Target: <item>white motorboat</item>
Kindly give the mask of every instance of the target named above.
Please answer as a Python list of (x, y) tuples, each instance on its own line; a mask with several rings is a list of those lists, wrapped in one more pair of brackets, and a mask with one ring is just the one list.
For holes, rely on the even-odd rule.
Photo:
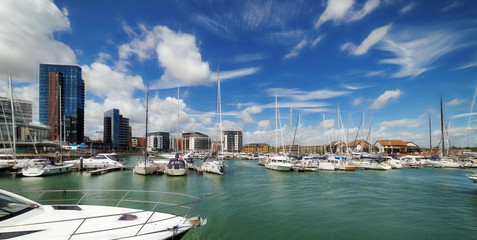
[(324, 161), (320, 161), (322, 162), (319, 162), (318, 166), (319, 170), (334, 171), (335, 171), (335, 164), (332, 162)]
[[(117, 239), (178, 239), (194, 227), (204, 225), (207, 220), (199, 217), (188, 218), (194, 209), (206, 195), (198, 197), (183, 194), (152, 191), (98, 190), (92, 191), (70, 190), (60, 190), (33, 192), (23, 192), (22, 196), (0, 189), (0, 234), (3, 238), (26, 239)], [(171, 195), (176, 203), (150, 201), (150, 199), (172, 199), (162, 197)], [(44, 205), (23, 196), (33, 196), (40, 201), (44, 201), (52, 205)], [(160, 212), (162, 206), (167, 213)], [(113, 205), (107, 206), (111, 201), (115, 201)], [(103, 199), (97, 199), (99, 195)], [(82, 204), (88, 201), (88, 205)], [(98, 202), (98, 205), (90, 204)]]
[(82, 158), (73, 160), (65, 161), (63, 162), (65, 163), (72, 164), (76, 167), (80, 167), (82, 163), (83, 168), (103, 168), (120, 167), (124, 167), (123, 163), (124, 161), (120, 156), (115, 153), (101, 153), (89, 158)]
[(381, 157), (385, 160), (385, 164), (389, 165), (393, 169), (401, 169), (404, 167), (399, 159), (396, 159), (391, 156), (383, 156)]
[(167, 175), (172, 176), (183, 176), (187, 174), (187, 170), (185, 161), (180, 158), (176, 159), (171, 159), (166, 167), (164, 171)]
[(268, 161), (265, 165), (265, 168), (278, 171), (289, 171), (291, 170), (293, 166), (290, 162), (287, 157), (280, 155), (274, 155), (276, 156), (271, 156)]
[(222, 175), (224, 174), (224, 168), (225, 166), (223, 162), (224, 161), (206, 159), (201, 165), (201, 169), (205, 172), (217, 174)]
[(468, 174), (467, 177), (475, 183), (477, 183), (477, 173), (471, 173), (473, 174)]
[(360, 161), (358, 167), (359, 169), (372, 170), (390, 170), (392, 169), (390, 165), (385, 164), (384, 162), (380, 162), (373, 159), (369, 159), (369, 161)]
[(22, 168), (22, 175), (26, 177), (35, 177), (52, 175), (61, 174), (67, 173), (72, 171), (73, 165), (73, 164), (56, 163), (56, 164), (52, 161), (44, 159), (32, 159), (28, 165), (26, 167)]

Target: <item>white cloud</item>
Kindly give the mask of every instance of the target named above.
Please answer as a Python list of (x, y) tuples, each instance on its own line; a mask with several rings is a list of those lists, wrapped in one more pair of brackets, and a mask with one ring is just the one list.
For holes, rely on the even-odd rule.
[(383, 39), (386, 35), (391, 26), (390, 24), (373, 30), (367, 38), (363, 40), (363, 42), (358, 46), (354, 48), (353, 48), (351, 53), (354, 55), (362, 55), (367, 53), (370, 48)]
[(306, 39), (302, 39), (286, 56), (283, 58), (287, 59), (289, 58), (298, 56), (300, 51), (307, 43)]
[(471, 62), (457, 68), (455, 69), (460, 70), (474, 67), (477, 67), (477, 61), (473, 62)]
[(446, 104), (446, 105), (450, 106), (454, 106), (459, 105), (465, 102), (465, 100), (454, 98), (456, 99), (454, 99)]
[(361, 9), (353, 9), (353, 6), (355, 6), (355, 0), (328, 0), (326, 9), (323, 13), (315, 23), (315, 28), (319, 28), (322, 24), (328, 21), (333, 21), (337, 23), (344, 22), (351, 22), (359, 20), (363, 18), (370, 13), (379, 6), (381, 0), (368, 0)]
[(476, 116), (477, 114), (476, 112), (472, 112), (474, 113), (470, 113), (458, 114), (451, 117), (453, 118), (463, 118), (465, 117)]
[(364, 101), (363, 98), (357, 98), (353, 100), (352, 104), (355, 106), (359, 105)]
[(377, 98), (373, 103), (371, 107), (373, 109), (378, 109), (382, 108), (388, 104), (390, 102), (399, 98), (402, 94), (402, 92), (398, 89), (394, 90), (390, 90), (386, 91)]
[(316, 39), (312, 42), (311, 47), (315, 47), (322, 39), (322, 37), (320, 36), (316, 38), (314, 38)]
[(412, 2), (411, 2), (405, 6), (398, 11), (402, 14), (404, 14), (408, 12), (414, 8), (416, 7), (416, 3)]
[(252, 115), (259, 113), (263, 111), (263, 107), (257, 106), (252, 106), (244, 109), (241, 113), (241, 117), (244, 122), (248, 124), (252, 124), (256, 122), (253, 119)]
[(39, 63), (46, 63), (76, 64), (76, 57), (74, 51), (67, 45), (54, 39), (54, 33), (61, 32), (70, 31), (70, 23), (67, 17), (66, 11), (62, 11), (50, 0), (27, 1), (5, 0), (0, 2), (0, 54), (0, 73), (6, 75), (11, 74), (15, 75), (17, 81), (28, 82), (32, 83), (37, 82)]
[(395, 33), (391, 36), (387, 35), (380, 46), (381, 50), (390, 52), (394, 54), (394, 58), (385, 59), (380, 61), (382, 63), (398, 65), (401, 68), (391, 76), (395, 78), (415, 77), (430, 69), (430, 65), (444, 55), (459, 47), (458, 41), (462, 37), (450, 31), (442, 30), (430, 31), (426, 29), (416, 29), (412, 30)]
[(390, 121), (385, 121), (381, 122), (380, 126), (383, 128), (395, 127), (408, 128), (417, 128), (421, 125), (419, 121), (408, 119), (402, 119), (398, 120)]
[(270, 120), (261, 120), (258, 124), (259, 128), (260, 126), (261, 128), (266, 130), (270, 128)]
[(338, 97), (347, 95), (351, 92), (347, 91), (341, 91), (325, 90), (305, 91), (294, 89), (272, 88), (266, 90), (266, 91), (270, 96), (274, 96), (276, 95), (280, 97), (284, 97), (286, 98), (293, 99), (301, 101), (306, 101), (320, 99), (326, 99)]
[[(227, 71), (221, 71), (220, 74), (220, 79), (222, 80), (234, 78), (237, 78), (245, 76), (252, 75), (256, 73), (261, 69), (257, 67), (250, 67), (252, 68), (247, 68), (235, 70)], [(211, 73), (209, 79), (209, 81), (215, 82), (217, 79), (217, 73)]]

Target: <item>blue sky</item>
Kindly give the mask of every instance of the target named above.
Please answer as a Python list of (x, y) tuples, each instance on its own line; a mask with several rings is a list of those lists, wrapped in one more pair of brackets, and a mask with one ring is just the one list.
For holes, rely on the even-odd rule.
[[(397, 139), (414, 142), (427, 147), (429, 143), (428, 120), (432, 121), (433, 146), (439, 142), (440, 111), (439, 100), (443, 97), (445, 118), (451, 146), (477, 146), (477, 109), (471, 110), (477, 85), (477, 1), (352, 0), (304, 1), (127, 1), (123, 0), (109, 1), (50, 1), (46, 0), (30, 1), (5, 0), (0, 3), (0, 71), (3, 76), (0, 94), (6, 95), (7, 75), (14, 74), (16, 94), (21, 98), (34, 101), (38, 99), (38, 63), (73, 64), (82, 67), (86, 88), (86, 135), (94, 139), (101, 139), (103, 112), (117, 107), (124, 116), (130, 118), (134, 136), (144, 136), (145, 110), (145, 85), (150, 86), (150, 131), (177, 131), (177, 85), (180, 84), (180, 132), (198, 131), (214, 136), (217, 72), (220, 68), (223, 121), (224, 130), (243, 130), (245, 143), (265, 142), (275, 145), (275, 94), (278, 98), (281, 126), (279, 144), (290, 142), (290, 108), (293, 108), (293, 129), (299, 112), (302, 118), (298, 143), (305, 145), (323, 144), (325, 139), (337, 140), (349, 126), (349, 141), (354, 140), (364, 113), (366, 136), (372, 119), (372, 139)], [(342, 120), (338, 125), (338, 107)], [(39, 106), (34, 103), (34, 114)]]

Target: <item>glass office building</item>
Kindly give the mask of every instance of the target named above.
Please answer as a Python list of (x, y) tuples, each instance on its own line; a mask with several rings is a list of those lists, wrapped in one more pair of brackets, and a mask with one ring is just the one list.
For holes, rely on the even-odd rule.
[(59, 140), (59, 133), (62, 132), (62, 140), (70, 143), (81, 143), (84, 139), (84, 119), (85, 97), (85, 85), (82, 76), (82, 70), (79, 66), (64, 65), (40, 64), (39, 77), (39, 120), (41, 124), (50, 126), (52, 130), (50, 136), (50, 140)]
[(129, 145), (129, 133), (130, 135), (129, 126), (129, 118), (124, 118), (120, 114), (118, 109), (112, 109), (104, 112), (104, 119), (103, 140), (104, 144), (111, 146), (116, 149), (121, 148), (126, 149)]

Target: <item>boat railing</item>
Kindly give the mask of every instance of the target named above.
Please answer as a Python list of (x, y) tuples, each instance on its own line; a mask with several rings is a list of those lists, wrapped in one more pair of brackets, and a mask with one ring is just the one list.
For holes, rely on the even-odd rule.
[(34, 191), (28, 191), (16, 192), (21, 195), (41, 204), (50, 205), (94, 205), (122, 207), (136, 209), (145, 211), (164, 212), (188, 218), (203, 198), (210, 194), (203, 194), (199, 197), (181, 193), (141, 190), (38, 190)]

